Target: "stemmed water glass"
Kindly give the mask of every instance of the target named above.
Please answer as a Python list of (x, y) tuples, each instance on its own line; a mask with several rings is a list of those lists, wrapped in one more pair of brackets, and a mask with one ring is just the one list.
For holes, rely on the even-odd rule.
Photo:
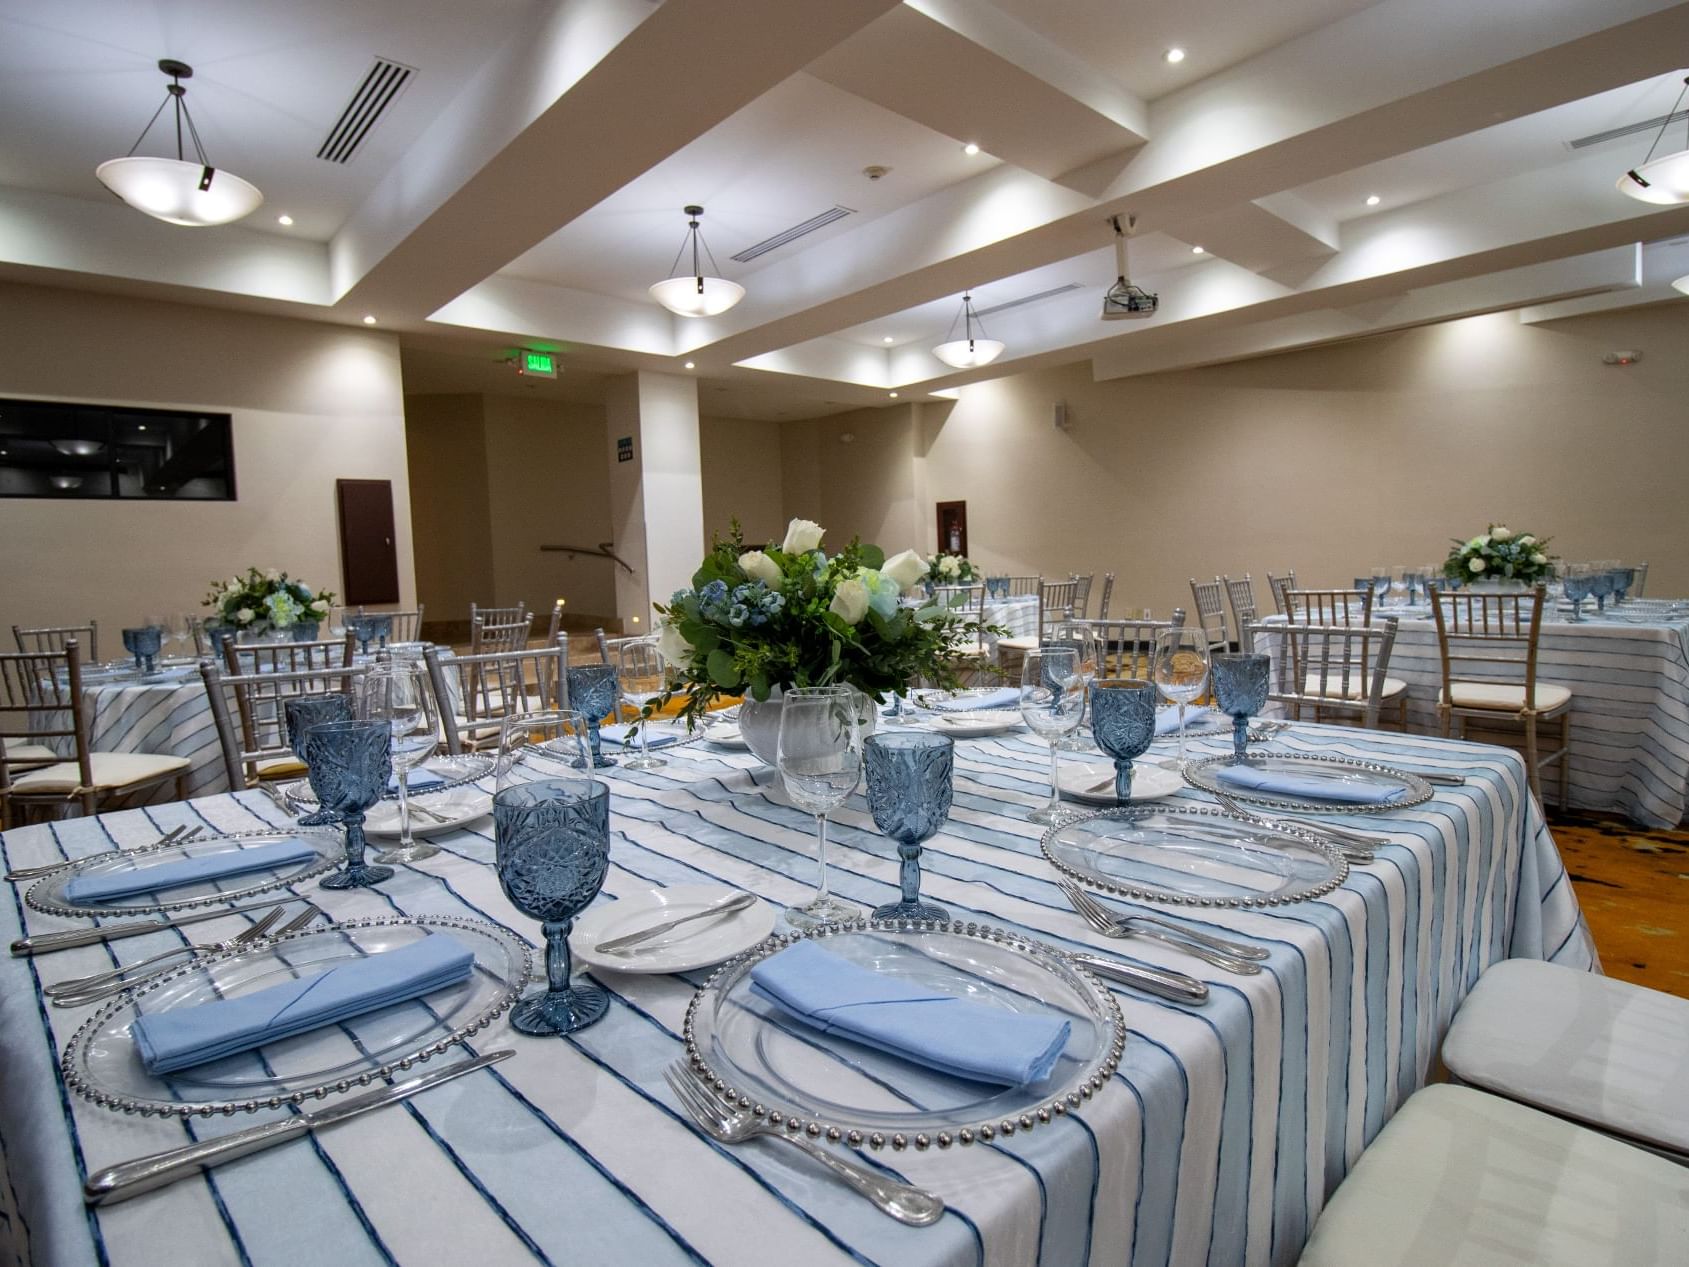
[(1596, 598), (1598, 615), (1604, 615), (1606, 599), (1614, 592), (1615, 580), (1613, 568), (1609, 563), (1601, 562), (1594, 565), (1589, 575), (1590, 593)]
[(507, 715), (501, 722), (498, 754), (495, 767), (495, 793), (521, 784), (543, 779), (580, 778), (578, 772), (585, 767), (587, 722), (579, 712), (567, 709)]
[(361, 654), (368, 655), (371, 640), (379, 639), (384, 642), (391, 632), (391, 616), (360, 613), (347, 619), (346, 626), (359, 641)]
[[(1086, 621), (1062, 621), (1054, 627), (1051, 638), (1043, 640), (1045, 646), (1070, 646), (1079, 653), (1079, 670), (1085, 681), (1088, 708), (1091, 687), (1101, 672), (1102, 644), (1094, 628)], [(1081, 725), (1060, 742), (1060, 747), (1065, 750), (1086, 750), (1090, 744), (1083, 734), (1084, 716), (1082, 712)]]
[(1025, 654), (1020, 687), (1020, 711), (1025, 724), (1050, 745), (1051, 797), (1048, 803), (1033, 810), (1027, 816), (1028, 820), (1046, 825), (1057, 825), (1070, 821), (1074, 813), (1061, 804), (1059, 782), (1059, 741), (1078, 727), (1084, 709), (1087, 682), (1081, 671), (1079, 653), (1073, 648), (1045, 644)]
[(947, 910), (920, 900), (920, 845), (937, 831), (949, 816), (953, 793), (954, 742), (947, 736), (914, 731), (897, 731), (871, 736), (863, 745), (867, 803), (877, 827), (898, 842), (900, 862), (900, 899), (873, 910), (875, 920), (950, 920)]
[(1629, 589), (1634, 585), (1636, 569), (1632, 566), (1620, 565), (1613, 570), (1614, 580), (1614, 587), (1613, 598), (1616, 607), (1627, 601)]
[[(352, 720), (353, 706), (351, 695), (341, 692), (326, 692), (292, 696), (283, 701), (283, 713), (288, 745), (301, 763), (306, 763), (305, 738), (311, 728), (322, 723)], [(304, 826), (328, 825), (339, 821), (335, 812), (320, 807), (299, 817), (295, 821)]]
[(567, 779), (541, 779), (513, 784), (496, 793), (493, 802), (496, 862), (500, 884), (510, 903), (523, 913), (542, 922), (546, 944), (547, 991), (519, 1002), (511, 1013), (511, 1026), (523, 1033), (541, 1036), (563, 1035), (593, 1024), (607, 1012), (608, 996), (600, 986), (586, 982), (571, 986), (572, 962), (567, 940), (575, 917), (601, 890), (609, 865), (609, 788), (601, 782), (578, 777)]
[(1588, 565), (1582, 564), (1566, 564), (1562, 569), (1561, 580), (1564, 595), (1571, 604), (1570, 619), (1575, 622), (1582, 620), (1580, 603), (1592, 593), (1592, 580)]
[(1090, 701), (1092, 734), (1098, 746), (1115, 760), (1115, 800), (1124, 804), (1131, 799), (1133, 760), (1147, 751), (1154, 739), (1157, 689), (1152, 682), (1133, 679), (1108, 679), (1095, 682), (1091, 688)]
[(600, 725), (617, 705), (620, 695), (617, 665), (608, 664), (570, 666), (566, 671), (567, 699), (586, 720), (590, 751), (590, 765), (594, 768), (607, 768), (617, 765), (616, 760), (603, 755), (600, 737)]
[(391, 733), (384, 721), (352, 720), (316, 724), (305, 733), (304, 752), (310, 785), (324, 811), (344, 826), (347, 867), (321, 880), (322, 888), (341, 889), (372, 886), (394, 875), (391, 867), (368, 865), (364, 862), (366, 843), (363, 827), (365, 812), (380, 800), (391, 774)]
[(1209, 652), (1206, 633), (1198, 627), (1176, 627), (1158, 631), (1151, 676), (1162, 697), (1177, 705), (1179, 712), (1177, 757), (1182, 764), (1185, 756), (1185, 717), (1187, 705), (1202, 695), (1207, 688), (1209, 676)]
[(628, 769), (655, 769), (668, 764), (663, 758), (650, 756), (648, 744), (649, 717), (644, 707), (661, 696), (671, 683), (671, 671), (659, 652), (656, 638), (645, 638), (624, 643), (619, 650), (619, 681), (621, 697), (640, 711), (637, 723), (641, 747), (637, 756), (623, 759), (621, 764)]
[(789, 689), (783, 693), (776, 761), (785, 791), (794, 803), (816, 817), (818, 877), (814, 894), (804, 905), (787, 908), (785, 920), (799, 929), (852, 919), (856, 909), (834, 898), (829, 891), (827, 861), (827, 815), (847, 800), (861, 777), (863, 737), (854, 701), (846, 687)]
[(1249, 719), (1264, 708), (1269, 695), (1270, 657), (1263, 654), (1225, 653), (1212, 656), (1212, 667), (1216, 700), (1221, 710), (1233, 717), (1234, 762), (1241, 763), (1246, 760)]
[(400, 836), (396, 845), (377, 852), (375, 861), (385, 863), (417, 861), (440, 853), (435, 845), (417, 842), (412, 835), (408, 781), (409, 773), (435, 754), (438, 743), (438, 715), (424, 666), (410, 660), (397, 660), (376, 664), (360, 681), (357, 693), (357, 712), (360, 719), (384, 722), (391, 733), (392, 765), (397, 778)]

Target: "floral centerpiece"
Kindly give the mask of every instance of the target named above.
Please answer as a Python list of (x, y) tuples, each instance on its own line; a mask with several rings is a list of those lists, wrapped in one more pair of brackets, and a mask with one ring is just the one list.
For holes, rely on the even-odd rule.
[(941, 552), (927, 557), (928, 578), (934, 583), (943, 585), (968, 584), (984, 579), (982, 571), (967, 558), (959, 553)]
[(295, 625), (314, 626), (324, 618), (335, 597), (329, 590), (313, 591), (309, 586), (280, 570), (249, 568), (244, 576), (232, 576), (228, 582), (214, 582), (204, 601), (204, 606), (213, 612), (217, 622), (256, 634), (292, 629)]
[(900, 599), (926, 576), (929, 566), (913, 551), (905, 550), (887, 560), (881, 548), (855, 539), (831, 558), (820, 548), (825, 530), (811, 521), (794, 519), (781, 543), (748, 550), (736, 520), (728, 540), (717, 539), (687, 588), (674, 593), (667, 605), (658, 604), (658, 650), (678, 674), (685, 701), (681, 711), (691, 726), (721, 696), (745, 695), (741, 724), (754, 747), (749, 716), (784, 688), (844, 683), (878, 702), (920, 677), (947, 690), (961, 686), (956, 644), (980, 631), (947, 603), (906, 604)]
[(1487, 532), (1466, 541), (1453, 539), (1453, 548), (1443, 566), (1443, 575), (1453, 581), (1468, 583), (1483, 580), (1509, 581), (1531, 586), (1548, 580), (1554, 575), (1554, 563), (1545, 550), (1549, 540), (1527, 533), (1518, 535), (1505, 525), (1492, 523)]

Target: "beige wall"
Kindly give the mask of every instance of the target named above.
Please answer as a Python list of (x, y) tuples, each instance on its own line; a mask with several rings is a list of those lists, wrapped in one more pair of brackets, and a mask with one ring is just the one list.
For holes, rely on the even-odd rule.
[(402, 606), (415, 600), (405, 434), (397, 341), (380, 332), (52, 288), (0, 285), (0, 393), (33, 398), (200, 409), (232, 414), (238, 500), (230, 502), (8, 500), (0, 503), (0, 623), (68, 623), (94, 617), (108, 630), (100, 652), (121, 652), (117, 630), (146, 616), (197, 611), (210, 582), (251, 565), (282, 568), (316, 586), (342, 591), (334, 489), (338, 478), (386, 479), (393, 484)]
[(782, 473), (782, 427), (778, 422), (703, 416), (700, 421), (705, 543), (716, 535), (727, 536), (733, 517), (739, 519), (746, 541), (757, 544), (784, 537), (785, 521)]
[[(1480, 533), (1492, 519), (1554, 538), (1553, 550), (1567, 557), (1621, 557), (1651, 561), (1650, 593), (1689, 593), (1689, 538), (1682, 486), (1689, 462), (1689, 304), (1666, 304), (1536, 326), (1497, 314), (1302, 352), (1182, 372), (1097, 383), (1084, 365), (964, 387), (955, 405), (928, 404), (909, 458), (898, 441), (917, 425), (901, 406), (797, 424), (785, 433), (787, 508), (801, 514), (792, 490), (806, 490), (830, 529), (865, 535), (912, 522), (925, 549), (934, 547), (933, 501), (966, 499), (972, 556), (993, 572), (1117, 571), (1117, 605), (1189, 606), (1188, 577), (1249, 571), (1264, 582), (1265, 571), (1293, 567), (1306, 582), (1343, 584), (1372, 566), (1441, 561), (1451, 536)], [(1643, 362), (1623, 370), (1601, 364), (1603, 351), (1642, 349)], [(1058, 399), (1067, 403), (1072, 429), (1058, 433), (1050, 413)], [(925, 486), (918, 508), (906, 504), (916, 486)]]
[(470, 602), (492, 603), (491, 565), (492, 551), (484, 398), (477, 394), (459, 395), (415, 395), (405, 397), (407, 448), (415, 531), (420, 544), (416, 559), (417, 590), (430, 622), (466, 620)]

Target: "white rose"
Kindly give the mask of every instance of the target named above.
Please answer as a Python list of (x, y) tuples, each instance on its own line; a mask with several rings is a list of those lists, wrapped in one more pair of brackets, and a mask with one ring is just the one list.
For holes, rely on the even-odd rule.
[(1490, 543), (1491, 539), (1490, 534), (1482, 534), (1472, 539), (1468, 544), (1468, 548), (1475, 549), (1480, 548)]
[(235, 617), (238, 622), (243, 624), (248, 623), (255, 619), (255, 613), (249, 608), (241, 608), (236, 612)]
[(657, 648), (659, 654), (664, 661), (675, 668), (683, 670), (689, 668), (694, 654), (693, 649), (675, 625), (664, 619), (659, 621)]
[(762, 550), (747, 552), (738, 557), (738, 565), (752, 581), (762, 581), (772, 589), (778, 589), (783, 578), (779, 566)]
[(1493, 541), (1500, 542), (1506, 542), (1512, 539), (1514, 534), (1511, 530), (1504, 525), (1493, 528), (1489, 536)]
[(278, 582), (281, 578), (281, 574), (280, 569), (270, 568), (265, 570), (265, 578), (272, 582)]
[(794, 519), (789, 522), (787, 531), (781, 547), (782, 552), (789, 555), (803, 554), (818, 548), (826, 531), (820, 525), (805, 519)]
[(928, 571), (928, 566), (922, 558), (913, 551), (906, 549), (885, 562), (880, 571), (884, 575), (891, 578), (902, 588), (906, 589), (924, 577)]
[(1536, 539), (1533, 534), (1525, 534), (1518, 538), (1520, 546), (1529, 547), (1537, 544)]
[(1471, 572), (1476, 573), (1480, 573), (1484, 571), (1487, 565), (1483, 559), (1479, 557), (1473, 557), (1468, 562), (1468, 567)]
[(1545, 565), (1548, 561), (1547, 556), (1539, 552), (1534, 552), (1530, 557), (1530, 561), (1536, 565)]
[(949, 555), (939, 558), (938, 569), (945, 577), (954, 577), (960, 572), (960, 564), (954, 557)]
[(841, 582), (829, 607), (830, 612), (837, 615), (848, 624), (856, 625), (864, 618), (869, 608), (870, 597), (868, 589), (862, 581), (852, 577)]
[(325, 600), (319, 598), (312, 601), (309, 605), (310, 609), (319, 613), (326, 613), (328, 609), (329, 605)]

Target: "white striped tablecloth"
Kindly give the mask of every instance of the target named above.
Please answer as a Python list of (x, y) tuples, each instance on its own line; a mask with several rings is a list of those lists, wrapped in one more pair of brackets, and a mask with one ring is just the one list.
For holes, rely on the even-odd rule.
[[(1213, 996), (1196, 1008), (1116, 989), (1130, 1034), (1118, 1075), (1078, 1114), (988, 1145), (870, 1156), (878, 1163), (943, 1195), (950, 1212), (930, 1229), (900, 1227), (779, 1142), (718, 1147), (690, 1128), (663, 1082), (692, 989), (706, 977), (603, 975), (613, 1001), (604, 1021), (567, 1039), (528, 1039), (501, 1023), (473, 1040), (476, 1051), (512, 1045), (517, 1056), (413, 1100), (123, 1204), (88, 1213), (78, 1198), (82, 1174), (118, 1160), (251, 1124), (253, 1118), (184, 1123), (125, 1117), (96, 1108), (63, 1088), (54, 1060), (86, 1013), (45, 1007), (41, 986), (176, 945), (178, 932), (0, 963), (0, 1142), (8, 1181), (0, 1187), (0, 1236), (43, 1267), (89, 1263), (577, 1264), (832, 1263), (915, 1265), (1293, 1263), (1327, 1196), (1403, 1099), (1424, 1082), (1454, 1009), (1488, 963), (1515, 955), (1599, 970), (1570, 884), (1511, 751), (1428, 739), (1309, 727), (1289, 732), (1282, 745), (1462, 772), (1468, 780), (1420, 807), (1367, 821), (1394, 841), (1326, 898), (1269, 911), (1175, 914), (1271, 950), (1267, 971), (1254, 978), (1227, 975), (1158, 943), (1106, 941), (1068, 911), (1024, 813), (1046, 796), (1046, 750), (1022, 735), (959, 742), (953, 816), (926, 848), (923, 893), (957, 916), (1204, 977)], [(814, 877), (812, 825), (749, 755), (673, 748), (663, 770), (611, 772), (613, 862), (601, 902), (669, 884), (717, 880), (784, 904), (803, 900)], [(508, 906), (495, 879), (490, 821), (438, 838), (443, 855), (405, 868), (377, 890), (306, 892), (335, 918), (440, 912), (488, 918), (537, 941), (537, 926)], [(144, 843), (179, 822), (232, 830), (281, 821), (261, 795), (243, 793), (10, 831), (0, 841), (8, 867)], [(895, 897), (898, 861), (856, 795), (836, 816), (833, 887), (865, 908)], [(16, 891), (1, 900), (5, 938), (68, 925), (29, 911)], [(196, 927), (203, 938), (230, 934), (246, 915)]]
[[(1572, 808), (1615, 812), (1645, 826), (1673, 828), (1689, 816), (1689, 620), (1653, 615), (1647, 606), (1631, 604), (1637, 619), (1594, 618), (1572, 623), (1556, 612), (1546, 615), (1540, 635), (1538, 681), (1571, 689), (1569, 792)], [(1389, 674), (1409, 684), (1409, 728), (1433, 735), (1441, 730), (1435, 707), (1441, 688), (1441, 664), (1435, 625), (1429, 618), (1402, 616), (1392, 655)], [(1558, 795), (1558, 768), (1544, 773), (1544, 792), (1551, 800)], [(1545, 722), (1544, 751), (1558, 734), (1558, 719)], [(1375, 616), (1398, 614), (1389, 608), (1379, 608)]]

